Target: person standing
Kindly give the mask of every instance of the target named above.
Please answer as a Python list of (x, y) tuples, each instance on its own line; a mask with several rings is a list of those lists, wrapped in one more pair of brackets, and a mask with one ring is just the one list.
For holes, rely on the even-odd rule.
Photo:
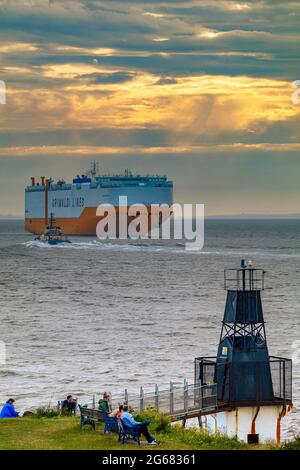
[(103, 398), (99, 400), (98, 405), (98, 409), (105, 415), (111, 413), (112, 409), (110, 402), (110, 396), (108, 392), (104, 392), (103, 397)]

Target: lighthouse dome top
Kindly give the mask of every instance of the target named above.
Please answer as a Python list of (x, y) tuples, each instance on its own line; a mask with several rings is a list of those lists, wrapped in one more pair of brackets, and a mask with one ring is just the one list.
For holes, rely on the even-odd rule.
[(254, 268), (251, 260), (247, 261), (243, 258), (241, 261), (240, 267), (236, 268), (226, 268), (224, 271), (224, 289), (230, 291), (257, 291), (264, 290), (264, 279), (265, 273), (264, 269), (258, 268)]

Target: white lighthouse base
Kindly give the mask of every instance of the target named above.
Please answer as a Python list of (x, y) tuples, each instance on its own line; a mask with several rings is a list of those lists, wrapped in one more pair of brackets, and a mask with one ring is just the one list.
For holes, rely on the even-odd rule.
[(233, 410), (219, 413), (207, 416), (203, 424), (211, 432), (219, 432), (227, 435), (231, 437), (237, 436), (239, 440), (248, 443), (248, 435), (258, 434), (259, 443), (270, 441), (280, 442), (280, 430), (281, 420), (286, 413), (287, 410), (282, 406), (262, 406), (260, 407), (240, 407)]

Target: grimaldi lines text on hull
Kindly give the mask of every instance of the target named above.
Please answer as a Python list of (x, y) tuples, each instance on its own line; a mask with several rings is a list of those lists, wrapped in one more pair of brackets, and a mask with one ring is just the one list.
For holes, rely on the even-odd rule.
[[(84, 175), (75, 177), (72, 183), (67, 183), (63, 180), (55, 181), (42, 177), (38, 183), (32, 176), (31, 184), (25, 188), (25, 229), (38, 235), (44, 232), (50, 214), (54, 214), (57, 222), (65, 234), (74, 235), (95, 235), (97, 224), (101, 218), (96, 216), (97, 207), (101, 204), (109, 204), (115, 207), (117, 215), (123, 210), (127, 211), (129, 206), (140, 204), (147, 207), (149, 226), (151, 226), (151, 206), (163, 204), (173, 205), (173, 182), (168, 180), (166, 176), (151, 176), (133, 175), (130, 171), (126, 170), (122, 175), (98, 175), (93, 170), (89, 176)], [(121, 207), (118, 202), (120, 196), (127, 198), (127, 207)], [(132, 219), (128, 216), (128, 222)]]

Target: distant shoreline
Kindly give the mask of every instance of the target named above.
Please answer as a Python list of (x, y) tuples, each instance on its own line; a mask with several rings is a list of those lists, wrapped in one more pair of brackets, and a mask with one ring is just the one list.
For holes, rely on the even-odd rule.
[[(288, 215), (280, 214), (272, 214), (268, 215), (252, 214), (247, 214), (243, 215), (205, 215), (205, 219), (226, 220), (282, 220), (300, 220), (300, 214), (286, 214)], [(23, 216), (0, 215), (0, 220), (24, 220)]]

